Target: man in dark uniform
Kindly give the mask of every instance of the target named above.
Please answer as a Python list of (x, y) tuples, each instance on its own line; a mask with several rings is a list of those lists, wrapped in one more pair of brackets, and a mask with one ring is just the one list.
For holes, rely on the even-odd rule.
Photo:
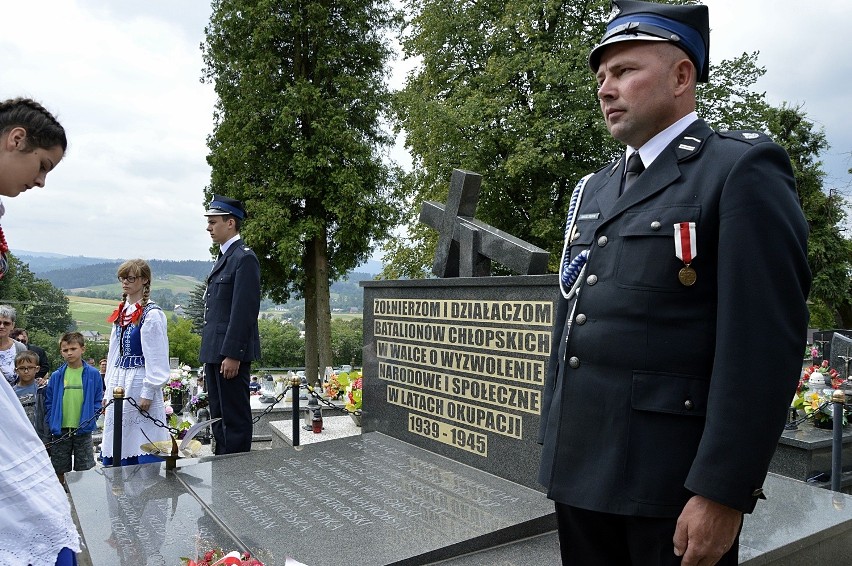
[(254, 253), (243, 244), (238, 231), (247, 214), (240, 201), (215, 194), (205, 214), (208, 219), (207, 230), (220, 249), (219, 256), (207, 280), (200, 360), (203, 364), (211, 418), (223, 418), (212, 425), (215, 442), (215, 454), (246, 452), (251, 449), (252, 421), (249, 393), (250, 366), (252, 361), (260, 358), (260, 345), (257, 320), (260, 302), (260, 274), (259, 263)]
[[(560, 279), (560, 297), (542, 409), (542, 458), (539, 479), (556, 505), (563, 565), (736, 565), (742, 516), (755, 507), (799, 377), (808, 317), (806, 302), (811, 280), (806, 253), (808, 228), (799, 205), (789, 156), (762, 133), (751, 131), (714, 132), (695, 113), (695, 82), (708, 80), (709, 20), (705, 5), (678, 6), (626, 0), (613, 0), (613, 15), (601, 43), (591, 51), (589, 63), (597, 78), (600, 106), (610, 134), (628, 147), (622, 157), (579, 182), (574, 196), (580, 203), (569, 212)], [(741, 391), (742, 368), (758, 368), (761, 379), (749, 397)]]

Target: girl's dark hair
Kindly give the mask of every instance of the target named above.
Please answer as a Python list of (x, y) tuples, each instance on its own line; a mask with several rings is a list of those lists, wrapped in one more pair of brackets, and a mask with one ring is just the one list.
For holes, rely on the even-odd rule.
[(24, 98), (16, 98), (0, 102), (0, 134), (4, 134), (14, 127), (23, 127), (27, 133), (25, 141), (27, 148), (32, 149), (38, 148), (49, 149), (58, 145), (62, 147), (63, 153), (67, 148), (67, 141), (65, 131), (53, 115), (40, 104), (30, 99)]

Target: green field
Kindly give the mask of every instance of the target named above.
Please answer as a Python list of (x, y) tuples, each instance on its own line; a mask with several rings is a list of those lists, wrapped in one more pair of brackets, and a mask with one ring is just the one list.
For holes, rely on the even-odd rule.
[[(152, 285), (152, 290), (163, 289), (170, 289), (174, 294), (185, 293), (189, 294), (198, 286), (200, 282), (192, 277), (188, 276), (174, 275), (169, 275), (162, 277), (154, 277)], [(86, 291), (105, 291), (120, 296), (122, 293), (121, 283), (117, 282), (104, 285), (99, 285), (82, 288), (69, 289), (69, 292), (76, 293)]]
[[(96, 331), (108, 336), (111, 330), (111, 324), (106, 321), (118, 305), (118, 301), (114, 300), (90, 298), (74, 296), (67, 296), (69, 303), (71, 314), (77, 326), (77, 330), (82, 331), (87, 330)], [(167, 318), (171, 316), (174, 311), (164, 310)]]
[[(89, 330), (99, 332), (104, 335), (108, 335), (111, 330), (111, 325), (106, 320), (112, 313), (118, 304), (117, 300), (102, 299), (73, 296), (67, 296), (71, 313), (79, 331)], [(331, 318), (341, 320), (359, 319), (363, 317), (361, 313), (352, 314), (346, 313), (333, 313)], [(278, 317), (282, 315), (281, 311), (268, 310), (260, 312)], [(172, 317), (173, 311), (164, 309), (167, 318)]]

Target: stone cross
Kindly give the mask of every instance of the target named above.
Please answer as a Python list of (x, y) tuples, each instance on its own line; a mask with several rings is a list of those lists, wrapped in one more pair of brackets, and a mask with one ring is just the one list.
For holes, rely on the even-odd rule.
[(534, 275), (547, 273), (549, 252), (474, 219), (482, 177), (477, 173), (456, 169), (452, 172), (447, 206), (433, 201), (424, 202), (419, 221), (437, 230), (439, 235), (432, 272), (439, 277), (472, 277), (490, 276), (491, 259), (522, 275)]

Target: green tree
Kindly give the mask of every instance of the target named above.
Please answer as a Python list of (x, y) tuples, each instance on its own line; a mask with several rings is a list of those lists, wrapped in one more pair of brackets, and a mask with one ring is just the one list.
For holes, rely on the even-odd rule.
[(192, 367), (196, 367), (200, 365), (199, 360), (199, 355), (201, 343), (201, 337), (197, 334), (193, 332), (192, 323), (189, 319), (173, 316), (168, 321), (167, 331), (169, 342), (169, 356), (178, 358), (182, 364), (186, 364)]
[(191, 321), (192, 331), (196, 334), (201, 335), (202, 329), (204, 322), (204, 316), (206, 283), (201, 283), (194, 288), (190, 293), (190, 298), (185, 310), (186, 318)]
[(215, 0), (203, 50), (206, 80), (213, 83), (218, 97), (214, 118), (214, 131), (208, 140), (212, 177), (207, 193), (223, 193), (243, 201), (250, 217), (241, 234), (260, 259), (264, 292), (281, 304), (292, 294), (303, 296), (306, 303), (306, 338), (305, 363), (311, 383), (317, 380), (313, 368), (331, 363), (329, 284), (369, 256), (373, 242), (386, 238), (397, 217), (398, 200), (394, 194), (396, 170), (383, 164), (381, 153), (392, 145), (392, 137), (380, 127), (390, 97), (383, 81), (391, 52), (383, 32), (395, 22), (389, 0)]
[[(402, 42), (406, 55), (423, 59), (394, 100), (397, 129), (405, 132), (414, 167), (404, 180), (408, 216), (407, 237), (385, 244), (385, 277), (423, 277), (431, 265), (438, 233), (416, 221), (424, 200), (446, 201), (451, 170), (458, 167), (483, 174), (476, 218), (551, 252), (550, 267), (555, 272), (561, 252), (565, 216), (574, 184), (585, 174), (603, 166), (624, 149), (608, 134), (601, 116), (587, 55), (601, 36), (610, 8), (610, 0), (481, 0), (475, 3), (446, 0), (407, 0), (410, 21)], [(710, 122), (729, 127), (745, 124), (764, 110), (763, 95), (748, 90), (763, 71), (755, 66), (756, 55), (744, 55), (711, 70), (711, 83), (701, 89), (700, 107)]]
[(833, 327), (850, 328), (852, 324), (852, 243), (842, 235), (842, 224), (846, 217), (845, 207), (846, 201), (837, 190), (824, 188), (825, 174), (818, 156), (829, 147), (822, 128), (816, 128), (800, 107), (791, 107), (784, 105), (779, 108), (769, 108), (766, 113), (767, 128), (777, 142), (783, 145), (791, 157), (800, 201), (810, 228), (808, 247), (808, 257), (813, 279), (810, 295), (811, 309), (811, 326), (818, 328), (829, 328)]
[(360, 318), (346, 320), (338, 319), (332, 321), (331, 331), (332, 333), (332, 349), (334, 356), (334, 365), (339, 366), (345, 364), (350, 364), (354, 366), (360, 366), (363, 362), (363, 320)]
[(258, 367), (297, 367), (302, 365), (304, 361), (304, 342), (300, 337), (299, 332), (292, 324), (283, 323), (277, 320), (264, 319), (259, 321), (259, 330), (261, 341), (261, 350), (262, 356)]
[(9, 268), (5, 277), (0, 280), (0, 303), (12, 305), (17, 311), (16, 325), (29, 331), (41, 331), (58, 337), (61, 333), (74, 328), (68, 300), (62, 292), (48, 281), (36, 277), (29, 268), (27, 264), (22, 262), (12, 254), (8, 254)]

